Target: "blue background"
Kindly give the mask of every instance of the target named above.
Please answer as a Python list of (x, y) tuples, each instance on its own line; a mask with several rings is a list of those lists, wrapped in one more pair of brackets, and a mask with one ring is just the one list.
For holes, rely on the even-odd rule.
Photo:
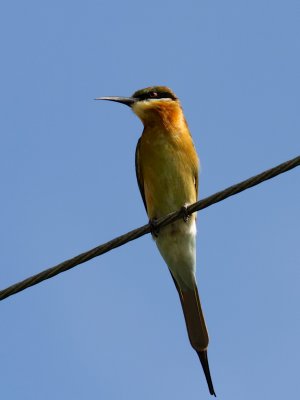
[[(135, 90), (154, 84), (169, 85), (181, 99), (201, 161), (200, 198), (299, 155), (300, 1), (156, 1), (18, 1), (2, 2), (0, 11), (1, 71), (0, 167), (1, 189), (0, 227), (1, 245), (0, 288), (7, 286), (147, 222), (136, 182), (134, 167), (135, 146), (142, 130), (141, 123), (128, 108), (117, 104), (93, 101), (94, 97), (110, 95), (131, 95)], [(210, 397), (197, 356), (189, 346), (177, 293), (164, 263), (149, 235), (1, 302), (0, 386), (1, 398), (8, 400), (63, 399), (202, 399)], [(298, 399), (300, 395), (299, 364), (299, 262), (300, 172), (299, 168), (198, 213), (198, 281), (210, 335), (209, 359), (216, 392), (219, 399)]]

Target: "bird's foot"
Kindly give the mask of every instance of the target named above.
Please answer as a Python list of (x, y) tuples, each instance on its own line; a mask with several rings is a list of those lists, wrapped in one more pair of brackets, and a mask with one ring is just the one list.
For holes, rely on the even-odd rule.
[(190, 218), (190, 214), (188, 212), (187, 205), (185, 205), (181, 207), (181, 211), (183, 218), (184, 222), (188, 222), (188, 221)]
[(159, 233), (159, 227), (157, 227), (157, 219), (155, 218), (151, 218), (153, 219), (149, 219), (150, 230), (153, 237), (157, 238)]

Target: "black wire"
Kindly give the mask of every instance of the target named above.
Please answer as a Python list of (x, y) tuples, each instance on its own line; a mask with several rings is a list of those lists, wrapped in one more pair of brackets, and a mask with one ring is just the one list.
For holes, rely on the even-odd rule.
[[(135, 229), (104, 244), (98, 246), (90, 250), (43, 271), (24, 280), (10, 286), (5, 289), (0, 291), (0, 301), (23, 290), (70, 269), (91, 259), (138, 238), (150, 232), (152, 227), (148, 224), (136, 229)], [(169, 224), (180, 218), (187, 213), (190, 214), (203, 209), (252, 187), (300, 165), (300, 156), (290, 160), (250, 178), (216, 193), (189, 206), (186, 210), (182, 209), (163, 217), (156, 221), (155, 225), (156, 229)]]

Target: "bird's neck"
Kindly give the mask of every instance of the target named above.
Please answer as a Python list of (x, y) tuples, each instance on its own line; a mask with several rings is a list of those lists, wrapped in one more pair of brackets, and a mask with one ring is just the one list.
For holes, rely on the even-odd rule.
[(182, 109), (179, 103), (175, 102), (170, 103), (162, 102), (158, 102), (155, 104), (155, 108), (152, 104), (151, 110), (141, 108), (134, 110), (139, 117), (142, 121), (146, 130), (155, 128), (155, 130), (163, 130), (171, 133), (174, 132), (178, 133), (187, 130), (187, 124), (185, 119), (183, 113)]

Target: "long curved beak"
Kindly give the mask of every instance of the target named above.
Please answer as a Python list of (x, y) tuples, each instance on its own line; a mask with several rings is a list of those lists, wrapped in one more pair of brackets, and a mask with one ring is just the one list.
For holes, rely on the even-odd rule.
[(132, 97), (124, 97), (111, 96), (107, 97), (101, 97), (94, 99), (97, 100), (105, 100), (117, 102), (124, 104), (130, 107), (137, 101), (137, 99)]

